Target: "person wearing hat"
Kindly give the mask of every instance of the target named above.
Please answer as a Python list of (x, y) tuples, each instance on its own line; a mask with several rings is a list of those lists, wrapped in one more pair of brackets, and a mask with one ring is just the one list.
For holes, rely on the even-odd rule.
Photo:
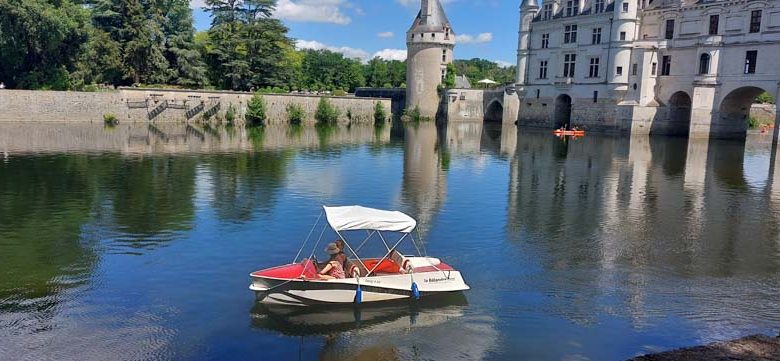
[(344, 270), (343, 263), (339, 261), (339, 256), (342, 252), (335, 243), (330, 243), (324, 251), (330, 255), (329, 260), (322, 270), (320, 271), (318, 275), (320, 279), (342, 279), (346, 278)]

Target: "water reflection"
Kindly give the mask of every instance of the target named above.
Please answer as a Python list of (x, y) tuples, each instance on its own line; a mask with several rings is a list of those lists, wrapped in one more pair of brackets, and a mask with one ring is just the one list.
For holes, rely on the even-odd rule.
[(447, 297), (413, 302), (404, 302), (373, 306), (312, 308), (273, 308), (257, 305), (251, 311), (252, 327), (299, 337), (325, 335), (325, 341), (318, 353), (318, 360), (356, 360), (467, 359), (472, 360), (483, 359), (496, 344), (498, 335), (490, 320), (467, 314), (467, 303), (463, 295), (452, 295)]
[[(77, 358), (84, 347), (96, 350), (85, 358), (185, 359), (248, 358), (261, 354), (271, 359), (310, 358), (462, 359), (563, 358), (621, 359), (652, 348), (668, 348), (777, 329), (780, 324), (780, 200), (777, 150), (764, 138), (748, 137), (746, 142), (701, 141), (658, 137), (591, 136), (568, 140), (507, 125), (474, 123), (358, 125), (340, 127), (274, 126), (251, 129), (201, 124), (124, 124), (112, 129), (87, 123), (5, 124), (0, 125), (0, 275), (0, 358), (46, 359), (54, 349), (63, 358)], [(246, 310), (254, 304), (246, 287), (245, 273), (263, 266), (286, 262), (308, 229), (319, 204), (363, 203), (406, 210), (418, 219), (430, 252), (455, 264), (472, 284), (467, 303), (408, 305), (320, 312), (282, 311), (253, 308), (248, 331)], [(615, 344), (602, 348), (604, 339)]]

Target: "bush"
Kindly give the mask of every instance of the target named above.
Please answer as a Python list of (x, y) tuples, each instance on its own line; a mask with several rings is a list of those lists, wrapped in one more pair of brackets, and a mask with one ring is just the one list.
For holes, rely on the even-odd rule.
[(107, 113), (103, 115), (104, 124), (107, 126), (114, 126), (118, 124), (119, 122), (117, 116), (112, 113)]
[(754, 102), (756, 103), (765, 104), (775, 104), (775, 100), (769, 93), (765, 92), (764, 92), (757, 97)]
[(229, 104), (225, 114), (225, 119), (228, 124), (233, 124), (236, 118), (236, 109), (234, 105), (233, 104)]
[(758, 128), (761, 124), (761, 122), (756, 118), (751, 116), (748, 120), (748, 124), (750, 129), (754, 129)]
[(289, 122), (296, 125), (301, 124), (305, 120), (306, 116), (305, 112), (302, 106), (294, 103), (289, 103), (286, 108), (287, 113)]
[(333, 92), (334, 97), (335, 96), (346, 96), (347, 94), (347, 92), (343, 90), (339, 89), (335, 90)]
[(406, 109), (403, 116), (404, 120), (408, 121), (417, 122), (426, 121), (430, 120), (430, 118), (422, 116), (421, 113), (419, 106), (415, 106), (414, 108), (410, 109)]
[(266, 120), (267, 106), (265, 101), (262, 95), (257, 92), (253, 97), (248, 103), (246, 112), (245, 119), (248, 125), (252, 126), (263, 125)]
[(337, 122), (340, 114), (338, 109), (326, 98), (322, 97), (319, 102), (315, 114), (315, 118), (319, 124), (332, 124)]
[(383, 123), (386, 121), (387, 117), (387, 113), (384, 106), (381, 102), (376, 102), (374, 109), (374, 121), (377, 123)]

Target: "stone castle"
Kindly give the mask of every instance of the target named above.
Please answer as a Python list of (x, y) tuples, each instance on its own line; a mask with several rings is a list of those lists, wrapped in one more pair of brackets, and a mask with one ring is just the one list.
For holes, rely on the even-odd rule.
[(542, 3), (532, 0), (524, 0), (521, 6), (517, 88), (521, 101), (518, 120), (520, 125), (547, 127), (578, 125), (587, 129), (648, 134), (684, 135), (693, 137), (740, 138), (746, 134), (750, 109), (754, 99), (765, 92), (777, 97), (780, 78), (780, 63), (772, 58), (780, 54), (780, 0), (699, 1), (691, 0), (546, 0)]
[(626, 133), (679, 135), (704, 138), (740, 138), (746, 135), (752, 101), (764, 91), (777, 98), (780, 79), (780, 63), (772, 57), (780, 54), (780, 0), (523, 0), (521, 5), (516, 84), (493, 90), (451, 89), (439, 92), (448, 64), (452, 62), (455, 34), (439, 0), (421, 0), (421, 9), (407, 35), (408, 57), (406, 108), (419, 107), (424, 116), (445, 115), (449, 120), (499, 119), (533, 127), (554, 128), (576, 125), (589, 130)]

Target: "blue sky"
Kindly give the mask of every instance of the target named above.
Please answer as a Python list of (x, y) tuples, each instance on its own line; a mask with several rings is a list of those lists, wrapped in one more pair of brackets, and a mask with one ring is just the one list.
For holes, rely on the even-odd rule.
[[(377, 55), (389, 59), (403, 60), (405, 56), (405, 35), (419, 9), (420, 0), (279, 0), (277, 14), (290, 29), (290, 36), (297, 40), (299, 48), (325, 48), (343, 53), (351, 57), (370, 58)], [(466, 59), (478, 57), (508, 64), (515, 64), (519, 16), (518, 12), (519, 0), (443, 0), (446, 12), (459, 38), (454, 54), (457, 59)], [(208, 29), (210, 22), (208, 15), (200, 9), (204, 0), (193, 0), (192, 5), (195, 10), (195, 20), (198, 30)]]

